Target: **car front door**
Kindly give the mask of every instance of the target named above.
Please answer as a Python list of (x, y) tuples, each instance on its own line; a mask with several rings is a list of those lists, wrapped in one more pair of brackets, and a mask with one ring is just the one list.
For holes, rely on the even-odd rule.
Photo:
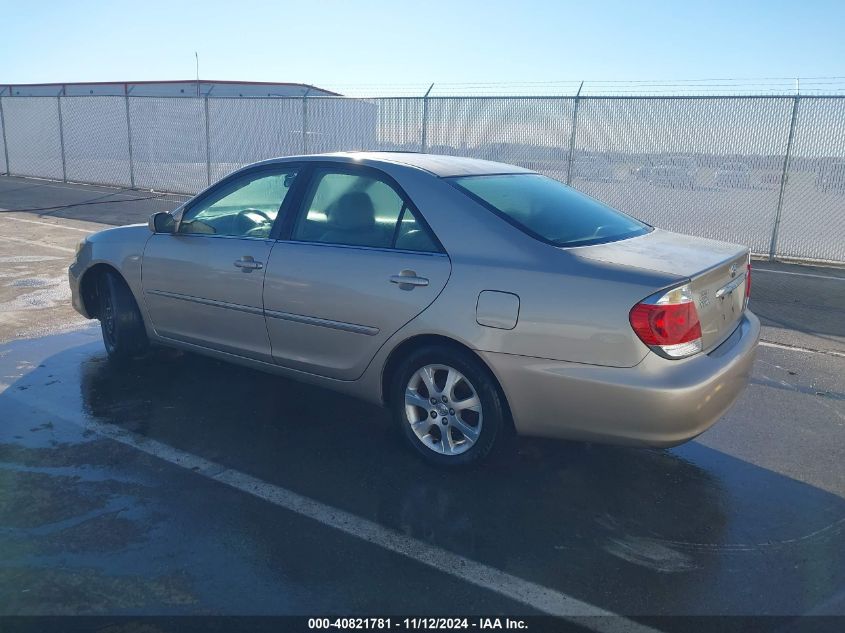
[(256, 169), (230, 177), (190, 203), (184, 210), (174, 233), (153, 234), (144, 250), (142, 270), (143, 295), (155, 332), (164, 337), (246, 357), (272, 362), (269, 340), (263, 314), (262, 295), (264, 275), (273, 244), (272, 231), (282, 211), (298, 170), (294, 165), (276, 165)]
[(433, 302), (449, 278), (451, 263), (419, 213), (395, 182), (378, 170), (361, 166), (321, 165), (312, 169), (298, 212), (271, 253), (265, 278), (264, 307), (274, 362), (293, 369), (344, 380), (358, 379), (386, 340)]

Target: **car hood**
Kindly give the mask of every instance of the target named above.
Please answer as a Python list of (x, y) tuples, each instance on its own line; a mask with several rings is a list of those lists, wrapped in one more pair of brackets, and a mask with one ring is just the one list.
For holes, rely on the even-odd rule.
[(99, 242), (123, 241), (129, 239), (134, 239), (146, 237), (151, 234), (146, 223), (133, 224), (115, 227), (101, 230), (88, 236), (87, 241), (92, 243)]

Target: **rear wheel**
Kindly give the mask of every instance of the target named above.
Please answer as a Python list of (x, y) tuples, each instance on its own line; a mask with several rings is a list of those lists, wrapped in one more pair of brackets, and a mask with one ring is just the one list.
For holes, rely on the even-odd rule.
[(506, 407), (494, 379), (480, 361), (467, 352), (442, 346), (417, 350), (399, 365), (392, 388), (390, 401), (394, 416), (408, 442), (427, 460), (438, 465), (457, 466), (476, 463), (486, 457), (501, 438), (505, 425)]
[(141, 314), (134, 297), (123, 279), (113, 272), (104, 272), (98, 280), (97, 293), (99, 302), (97, 315), (100, 321), (104, 344), (110, 359), (123, 360), (142, 354), (148, 348), (148, 341)]

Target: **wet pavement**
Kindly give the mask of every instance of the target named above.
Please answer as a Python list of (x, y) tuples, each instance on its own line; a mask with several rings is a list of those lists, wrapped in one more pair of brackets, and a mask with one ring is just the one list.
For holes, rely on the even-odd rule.
[[(845, 270), (756, 262), (751, 305), (765, 326), (751, 385), (721, 421), (697, 440), (667, 451), (519, 439), (511, 451), (478, 469), (446, 473), (426, 465), (406, 448), (383, 410), (333, 393), (192, 354), (162, 350), (134, 363), (117, 366), (106, 359), (98, 329), (73, 315), (59, 282), (80, 236), (108, 225), (141, 220), (171, 199), (134, 200), (140, 194), (0, 177), (0, 220), (0, 614), (535, 614), (546, 598), (631, 616), (697, 614), (845, 614)], [(290, 494), (318, 503), (320, 511), (309, 513), (278, 500)], [(346, 523), (389, 535), (380, 539), (360, 539)], [(388, 547), (391, 535), (417, 548)], [(110, 204), (91, 206), (102, 195)]]
[[(350, 612), (413, 611), (419, 598), (435, 587), (448, 592), (454, 605), (472, 604), (487, 612), (509, 607), (497, 596), (477, 595), (453, 579), (315, 523), (87, 431), (66, 418), (78, 413), (96, 420), (126, 419), (126, 426), (137, 430), (166, 421), (153, 408), (174, 414), (167, 424), (180, 424), (185, 417), (198, 420), (207, 414), (167, 403), (167, 396), (155, 393), (166, 382), (186, 397), (221, 380), (234, 389), (208, 405), (229, 404), (223, 419), (236, 425), (218, 436), (219, 440), (253, 415), (266, 422), (256, 408), (236, 399), (252, 392), (254, 380), (267, 380), (260, 373), (245, 382), (243, 371), (193, 358), (154, 357), (130, 370), (116, 371), (101, 353), (97, 330), (8, 346), (2, 350), (2, 373), (17, 372), (24, 375), (0, 394), (0, 417), (3, 421), (0, 450), (0, 542), (0, 594), (5, 597), (0, 613), (25, 614), (139, 613), (148, 614), (258, 614), (332, 611), (340, 606)], [(222, 458), (226, 446), (216, 445), (209, 428), (204, 432), (201, 453)], [(282, 452), (263, 456), (284, 472), (291, 468)], [(394, 584), (397, 572), (403, 577), (401, 590)], [(192, 375), (189, 383), (182, 383), (186, 371)], [(391, 596), (390, 606), (384, 603), (386, 592)], [(118, 383), (102, 383), (120, 376)]]
[(129, 366), (115, 366), (105, 358), (96, 328), (0, 347), (0, 375), (7, 386), (0, 395), (0, 553), (0, 591), (3, 613), (374, 613), (532, 613), (528, 606), (355, 538), (85, 429), (86, 421), (112, 425), (303, 495), (445, 550), (616, 613), (631, 615), (845, 613), (845, 468), (840, 460), (845, 431), (842, 358), (761, 347), (752, 385), (720, 423), (698, 440), (672, 450), (645, 450), (526, 440), (485, 468), (445, 473), (421, 463), (404, 447), (382, 410), (329, 392), (191, 354), (161, 350)]

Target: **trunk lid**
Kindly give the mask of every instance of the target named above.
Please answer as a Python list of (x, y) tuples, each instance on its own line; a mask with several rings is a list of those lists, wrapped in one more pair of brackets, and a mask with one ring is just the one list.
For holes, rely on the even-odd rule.
[(572, 253), (583, 258), (677, 275), (681, 279), (689, 279), (701, 325), (703, 351), (711, 350), (727, 338), (735, 329), (745, 308), (748, 247), (656, 229), (646, 235), (610, 243), (569, 249)]

